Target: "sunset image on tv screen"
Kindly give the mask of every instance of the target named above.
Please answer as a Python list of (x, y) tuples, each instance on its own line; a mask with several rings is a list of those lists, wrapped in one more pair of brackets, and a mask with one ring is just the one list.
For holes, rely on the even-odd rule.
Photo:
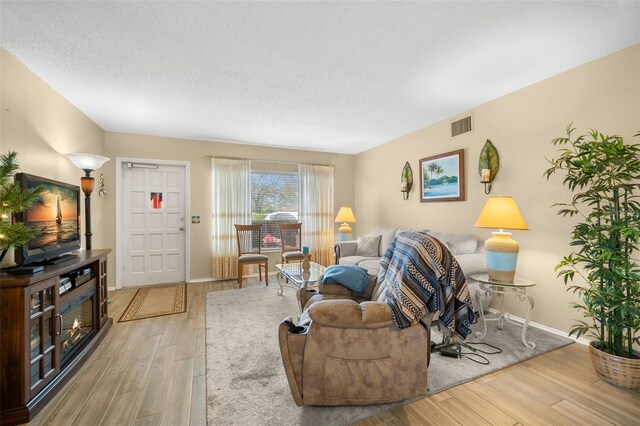
[(29, 243), (29, 248), (36, 248), (51, 245), (63, 244), (78, 239), (78, 205), (77, 192), (73, 189), (51, 184), (39, 184), (28, 182), (31, 188), (39, 185), (43, 188), (37, 201), (27, 211), (28, 226), (36, 231), (36, 235)]

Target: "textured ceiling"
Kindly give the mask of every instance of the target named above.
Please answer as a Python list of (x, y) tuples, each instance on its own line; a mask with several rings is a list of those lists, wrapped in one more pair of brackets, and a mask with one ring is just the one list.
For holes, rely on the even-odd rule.
[(274, 2), (1, 2), (0, 7), (0, 44), (105, 130), (196, 139), (217, 140), (355, 154), (503, 95), (640, 41), (640, 2)]

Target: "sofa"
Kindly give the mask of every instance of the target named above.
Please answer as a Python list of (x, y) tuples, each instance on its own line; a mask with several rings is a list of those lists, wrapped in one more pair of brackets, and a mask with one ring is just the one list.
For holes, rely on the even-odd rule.
[[(377, 276), (380, 266), (380, 259), (397, 234), (404, 231), (411, 231), (411, 229), (388, 227), (379, 227), (373, 229), (369, 235), (362, 237), (357, 240), (337, 242), (334, 247), (336, 264), (347, 265), (355, 265), (365, 268), (369, 274)], [(478, 313), (478, 305), (476, 297), (482, 297), (482, 306), (487, 308), (491, 301), (491, 296), (481, 292), (477, 292), (479, 285), (477, 281), (470, 279), (472, 274), (486, 273), (486, 263), (483, 243), (471, 234), (438, 232), (423, 229), (418, 231), (425, 232), (437, 238), (444, 243), (454, 256), (464, 273), (472, 298), (474, 312)]]
[(393, 402), (427, 394), (427, 372), (430, 354), (430, 324), (434, 314), (429, 314), (420, 324), (401, 329), (396, 326), (391, 309), (386, 303), (386, 284), (378, 282), (376, 275), (371, 275), (367, 288), (361, 293), (355, 293), (347, 288), (336, 284), (319, 284), (317, 290), (300, 289), (297, 294), (303, 312), (298, 323), (303, 332), (291, 332), (286, 322), (281, 323), (279, 330), (279, 343), (283, 364), (294, 401), (298, 405), (361, 405)]

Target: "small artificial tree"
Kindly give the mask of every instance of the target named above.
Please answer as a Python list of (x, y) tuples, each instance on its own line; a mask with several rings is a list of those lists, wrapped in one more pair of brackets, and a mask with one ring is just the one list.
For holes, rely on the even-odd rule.
[(564, 258), (556, 267), (565, 284), (573, 283), (576, 276), (581, 276), (587, 285), (575, 284), (569, 285), (568, 290), (579, 294), (584, 302), (571, 304), (578, 310), (583, 312), (587, 321), (578, 321), (569, 333), (578, 337), (589, 334), (595, 336), (598, 342), (596, 347), (600, 350), (619, 357), (635, 358), (634, 344), (640, 344), (640, 263), (638, 259), (640, 240), (640, 144), (625, 144), (622, 137), (605, 135), (593, 130), (572, 140), (571, 134), (575, 130), (570, 124), (567, 128), (567, 137), (554, 139), (551, 143), (560, 147), (558, 159), (549, 160), (551, 167), (543, 174), (548, 178), (557, 172), (564, 172), (563, 184), (574, 194), (570, 202), (554, 204), (560, 206), (559, 215), (579, 218), (579, 222), (573, 227), (570, 245), (576, 249)]
[(9, 248), (21, 246), (25, 244), (35, 235), (35, 231), (29, 228), (24, 223), (12, 223), (10, 215), (22, 212), (32, 205), (38, 198), (41, 188), (23, 189), (19, 182), (14, 181), (13, 176), (18, 169), (17, 156), (16, 152), (11, 151), (6, 154), (0, 155), (0, 248), (2, 251), (0, 254), (0, 263), (3, 260)]

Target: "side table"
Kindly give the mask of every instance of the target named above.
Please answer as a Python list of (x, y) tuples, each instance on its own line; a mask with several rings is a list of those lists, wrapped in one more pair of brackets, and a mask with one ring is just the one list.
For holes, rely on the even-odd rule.
[[(536, 344), (527, 340), (526, 335), (531, 314), (534, 307), (534, 298), (526, 292), (527, 288), (534, 287), (536, 283), (527, 279), (516, 278), (513, 283), (502, 282), (489, 279), (487, 274), (477, 274), (470, 277), (479, 282), (479, 288), (476, 292), (475, 296), (477, 301), (483, 326), (483, 331), (476, 332), (476, 337), (483, 338), (487, 332), (487, 322), (492, 321), (497, 321), (499, 330), (503, 329), (504, 320), (523, 327), (522, 332), (522, 341), (525, 346), (529, 348), (535, 348)], [(527, 313), (524, 324), (512, 320), (509, 313), (504, 311), (504, 295), (510, 296), (514, 296), (517, 300), (528, 303)], [(495, 317), (485, 318), (480, 292), (484, 292), (488, 295), (496, 294), (499, 300), (499, 311)]]

